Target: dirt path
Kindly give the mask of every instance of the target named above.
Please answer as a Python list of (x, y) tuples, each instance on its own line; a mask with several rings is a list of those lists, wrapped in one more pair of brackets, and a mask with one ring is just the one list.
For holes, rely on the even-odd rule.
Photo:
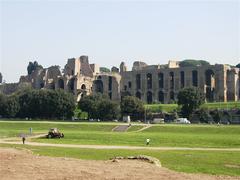
[(153, 126), (149, 124), (150, 125), (147, 125), (140, 129), (135, 132), (139, 132), (147, 129)]
[(53, 180), (86, 180), (90, 179), (93, 180), (138, 180), (142, 179), (151, 180), (157, 180), (161, 179), (166, 180), (213, 180), (236, 180), (240, 178), (236, 177), (222, 176), (218, 176), (199, 174), (189, 174), (177, 172), (172, 171), (165, 168), (161, 168), (149, 163), (136, 160), (120, 160), (116, 162), (106, 161), (81, 160), (70, 158), (57, 158), (42, 156), (33, 155), (31, 152), (24, 150), (19, 150), (8, 148), (0, 148), (0, 169), (1, 179), (6, 180)]
[[(81, 148), (98, 149), (118, 149), (137, 150), (182, 150), (201, 151), (240, 151), (240, 148), (200, 148), (182, 147), (161, 147), (133, 146), (124, 146), (106, 145), (86, 145), (68, 144), (60, 144), (42, 143), (36, 142), (26, 141), (26, 144), (32, 146), (37, 146), (56, 147), (77, 148)], [(15, 141), (18, 139), (20, 140), (20, 138), (6, 138), (8, 139), (0, 139), (0, 143), (5, 144), (22, 144), (22, 142), (20, 141)], [(31, 138), (35, 137), (33, 138), (44, 136), (42, 135), (32, 136)]]

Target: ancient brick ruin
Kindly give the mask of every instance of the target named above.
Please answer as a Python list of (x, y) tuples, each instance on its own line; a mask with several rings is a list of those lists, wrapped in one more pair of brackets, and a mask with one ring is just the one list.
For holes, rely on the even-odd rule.
[(124, 62), (120, 63), (120, 68), (113, 67), (109, 73), (100, 72), (99, 66), (95, 64), (89, 64), (88, 56), (80, 56), (82, 57), (68, 59), (63, 71), (61, 71), (59, 66), (52, 66), (48, 68), (38, 68), (29, 75), (21, 77), (19, 82), (12, 85), (5, 85), (5, 88), (0, 86), (0, 91), (5, 93), (14, 92), (17, 86), (24, 84), (28, 84), (34, 88), (39, 89), (43, 88), (50, 89), (63, 89), (74, 94), (78, 102), (82, 96), (97, 93), (103, 93), (108, 95), (113, 100), (119, 101), (122, 96), (129, 95), (135, 96), (148, 103), (170, 103), (176, 101), (179, 90), (185, 87), (198, 87), (206, 93), (206, 101), (212, 102), (213, 101), (235, 101), (240, 100), (240, 69), (238, 68), (227, 65), (220, 64), (189, 67), (180, 67), (178, 61), (171, 61), (166, 65), (148, 65), (143, 62), (137, 61), (133, 63), (132, 70), (128, 71)]

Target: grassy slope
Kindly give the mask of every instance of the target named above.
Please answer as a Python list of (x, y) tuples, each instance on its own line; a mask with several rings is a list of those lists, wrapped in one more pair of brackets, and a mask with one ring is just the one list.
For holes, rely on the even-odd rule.
[[(0, 144), (0, 146), (7, 147), (27, 148), (38, 154), (43, 155), (58, 157), (70, 157), (83, 159), (94, 160), (106, 160), (116, 156), (144, 155), (147, 155), (155, 157), (159, 159), (164, 167), (181, 172), (196, 173), (218, 174), (233, 175), (240, 176), (239, 165), (240, 167), (240, 152), (222, 152), (190, 151), (166, 151), (144, 150), (103, 150), (89, 149), (67, 148), (43, 147), (33, 147), (25, 145), (6, 145)], [(237, 167), (228, 167), (225, 165), (231, 165)]]

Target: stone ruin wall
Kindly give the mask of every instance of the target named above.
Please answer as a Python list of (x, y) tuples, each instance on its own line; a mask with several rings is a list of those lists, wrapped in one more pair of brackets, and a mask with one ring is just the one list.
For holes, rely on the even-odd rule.
[(132, 70), (128, 71), (124, 62), (121, 63), (119, 68), (115, 67), (112, 68), (110, 73), (101, 73), (97, 64), (89, 64), (88, 56), (82, 56), (78, 58), (70, 58), (62, 71), (59, 66), (52, 66), (48, 68), (38, 68), (29, 75), (20, 77), (19, 83), (2, 85), (0, 87), (0, 91), (8, 94), (14, 92), (18, 89), (20, 84), (27, 84), (37, 89), (45, 88), (48, 89), (64, 89), (65, 91), (73, 93), (78, 101), (80, 100), (82, 96), (97, 93), (103, 93), (109, 96), (113, 100), (119, 101), (123, 95), (132, 95), (138, 97), (145, 102), (150, 103), (171, 103), (177, 100), (177, 95), (180, 90), (185, 87), (190, 87), (194, 86), (199, 88), (205, 92), (207, 101), (235, 101), (240, 100), (240, 72), (239, 68), (233, 68), (227, 65), (219, 65), (221, 64), (192, 67), (179, 67), (179, 62), (173, 61), (169, 61), (169, 65), (147, 65), (146, 63), (139, 61), (135, 61), (133, 64)]
[(131, 95), (138, 97), (142, 100), (149, 103), (169, 103), (173, 102), (177, 100), (177, 95), (180, 90), (185, 87), (197, 87), (206, 93), (206, 101), (212, 102), (215, 101), (235, 101), (240, 100), (240, 90), (239, 86), (240, 76), (240, 72), (239, 68), (232, 68), (227, 65), (213, 65), (193, 67), (173, 67), (173, 63), (171, 61), (171, 69), (169, 66), (164, 68), (160, 66), (142, 66), (143, 63), (134, 63), (132, 71), (125, 71), (121, 72), (122, 79), (121, 84), (121, 90), (122, 94), (126, 94)]

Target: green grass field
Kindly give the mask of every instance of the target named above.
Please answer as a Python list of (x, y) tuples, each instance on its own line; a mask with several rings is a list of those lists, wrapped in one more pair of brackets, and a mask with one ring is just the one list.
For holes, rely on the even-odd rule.
[[(218, 102), (210, 103), (206, 103), (201, 106), (202, 108), (213, 109), (228, 109), (239, 108), (240, 110), (240, 101), (236, 101), (238, 102)], [(152, 112), (161, 112), (159, 111), (167, 112), (171, 112), (178, 109), (178, 105), (176, 104), (149, 104), (144, 106)]]
[[(65, 134), (65, 138), (61, 139), (49, 139), (41, 138), (32, 140), (34, 141), (48, 143), (81, 144), (115, 145), (145, 146), (145, 139), (150, 137), (151, 141), (150, 146), (159, 147), (157, 146), (184, 147), (209, 147), (240, 148), (240, 126), (224, 125), (220, 126), (214, 125), (172, 125), (168, 124), (164, 125), (155, 125), (143, 131), (135, 132), (144, 126), (138, 124), (133, 126), (126, 132), (120, 133), (111, 131), (118, 123), (97, 123), (43, 122), (22, 122), (16, 121), (12, 122), (6, 121), (0, 121), (0, 138), (17, 136), (21, 133), (28, 133), (30, 127), (32, 127), (35, 134), (42, 133), (47, 133), (48, 129), (52, 127), (57, 127)], [(10, 145), (0, 144), (3, 147), (11, 147), (26, 148), (31, 150), (35, 153), (42, 155), (65, 157), (71, 157), (85, 159), (105, 160), (117, 156), (139, 155), (142, 154), (152, 156), (158, 158), (161, 162), (163, 166), (173, 170), (184, 172), (199, 173), (215, 174), (236, 175), (240, 176), (240, 152), (228, 151), (195, 151), (191, 150), (187, 151), (165, 150), (141, 150), (97, 149), (89, 149), (50, 147), (42, 147), (23, 145)]]
[(149, 137), (151, 140), (151, 146), (157, 147), (158, 146), (181, 147), (240, 147), (240, 126), (228, 125), (216, 126), (218, 125), (176, 125), (172, 124), (160, 125), (155, 125), (141, 132), (135, 132), (144, 126), (137, 125), (130, 128), (128, 132), (114, 132), (110, 131), (118, 124), (106, 123), (60, 123), (20, 122), (0, 122), (0, 137), (9, 136), (17, 136), (22, 133), (27, 134), (30, 127), (32, 127), (34, 133), (47, 133), (49, 128), (56, 127), (65, 134), (65, 138), (61, 139), (49, 139), (43, 138), (33, 139), (37, 142), (68, 144), (86, 144), (109, 145), (118, 145), (141, 146), (145, 146), (145, 140)]

